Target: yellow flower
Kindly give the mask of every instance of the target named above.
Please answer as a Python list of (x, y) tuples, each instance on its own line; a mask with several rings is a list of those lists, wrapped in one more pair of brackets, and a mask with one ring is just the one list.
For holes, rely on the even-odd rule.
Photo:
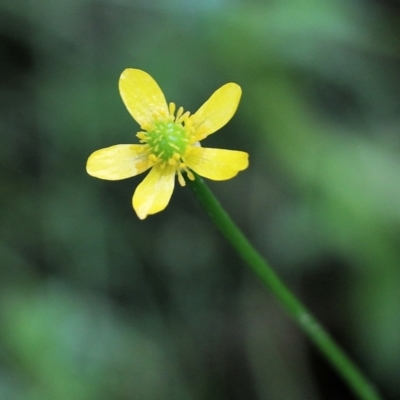
[(199, 142), (225, 125), (235, 113), (241, 96), (241, 88), (235, 83), (225, 84), (212, 95), (195, 114), (191, 115), (180, 107), (177, 111), (174, 102), (168, 105), (161, 89), (152, 77), (144, 71), (136, 69), (126, 69), (121, 75), (119, 82), (119, 90), (124, 103), (130, 114), (138, 123), (143, 130), (136, 135), (142, 144), (124, 144), (116, 145), (96, 151), (89, 156), (86, 168), (89, 175), (108, 180), (119, 180), (137, 175), (151, 168), (149, 173), (136, 189), (132, 201), (133, 207), (140, 219), (144, 219), (148, 215), (162, 211), (168, 204), (174, 188), (176, 174), (181, 187), (186, 185), (182, 172), (191, 180), (195, 179), (193, 172), (213, 180), (225, 180), (234, 177), (238, 172), (248, 167), (248, 156), (246, 152), (201, 147)]

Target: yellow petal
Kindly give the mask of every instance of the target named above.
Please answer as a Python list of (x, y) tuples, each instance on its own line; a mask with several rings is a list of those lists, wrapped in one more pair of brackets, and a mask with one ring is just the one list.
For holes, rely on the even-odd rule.
[(154, 166), (147, 176), (139, 185), (135, 191), (132, 202), (135, 211), (140, 219), (145, 219), (147, 215), (156, 213), (162, 211), (168, 204), (174, 188), (176, 167), (166, 165), (163, 169), (159, 164)]
[(164, 94), (154, 79), (150, 75), (143, 71), (138, 69), (125, 69), (120, 77), (119, 86), (120, 94), (126, 107), (131, 115), (139, 124), (143, 129), (154, 120), (156, 115), (164, 116), (168, 115), (168, 108)]
[(241, 97), (241, 87), (234, 83), (228, 83), (223, 86), (213, 93), (213, 94), (200, 108), (191, 118), (195, 131), (197, 141), (199, 141), (223, 127), (232, 117), (236, 111)]
[(208, 148), (196, 147), (191, 150), (188, 156), (187, 155), (184, 159), (185, 164), (191, 169), (202, 176), (214, 180), (224, 180), (229, 179), (237, 175), (238, 172), (247, 168), (249, 163), (248, 158), (248, 153), (240, 151), (229, 150)]
[(91, 154), (87, 161), (86, 169), (88, 174), (101, 179), (110, 180), (118, 180), (131, 177), (141, 173), (151, 167), (151, 163), (149, 163), (147, 155), (143, 150), (144, 145), (115, 145), (110, 147), (101, 149)]

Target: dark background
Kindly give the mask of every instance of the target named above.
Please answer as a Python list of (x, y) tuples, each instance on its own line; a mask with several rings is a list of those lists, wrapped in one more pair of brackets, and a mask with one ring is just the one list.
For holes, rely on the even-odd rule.
[(140, 222), (131, 208), (131, 195), (144, 175), (115, 183), (90, 178), (85, 171), (86, 158), (96, 149), (119, 143), (134, 143), (138, 127), (124, 107), (117, 88), (119, 75), (127, 67), (144, 69), (156, 79), (169, 99), (193, 112), (222, 84), (232, 81), (241, 85), (244, 94), (237, 113), (227, 126), (204, 142), (205, 146), (243, 150), (250, 153), (250, 168), (231, 181), (209, 184), (226, 209), (288, 285), (332, 333), (388, 399), (400, 399), (400, 90), (399, 1), (283, 0), (116, 0), (112, 1), (78, 0), (0, 1), (0, 399), (15, 400), (169, 399), (202, 400), (283, 400), (354, 399), (351, 394), (272, 296), (266, 291), (211, 224), (189, 189), (177, 187), (167, 210)]

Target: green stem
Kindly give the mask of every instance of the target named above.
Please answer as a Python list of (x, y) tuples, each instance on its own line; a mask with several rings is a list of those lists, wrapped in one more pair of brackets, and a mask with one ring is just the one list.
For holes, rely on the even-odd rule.
[(224, 210), (202, 179), (196, 175), (196, 179), (192, 181), (187, 180), (188, 184), (196, 195), (200, 203), (223, 234), (244, 260), (258, 276), (267, 288), (269, 288), (284, 307), (297, 322), (304, 331), (346, 381), (361, 400), (380, 400), (381, 398), (358, 368), (306, 308), (284, 284), (269, 265), (254, 248)]

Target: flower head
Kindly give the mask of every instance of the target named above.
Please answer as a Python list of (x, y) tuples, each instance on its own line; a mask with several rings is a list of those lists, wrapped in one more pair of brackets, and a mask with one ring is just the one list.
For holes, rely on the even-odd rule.
[(219, 88), (192, 116), (181, 107), (177, 111), (174, 102), (168, 105), (161, 89), (152, 77), (144, 71), (136, 69), (126, 69), (121, 75), (119, 82), (119, 90), (126, 108), (143, 130), (136, 134), (141, 144), (120, 144), (98, 150), (89, 156), (86, 167), (88, 174), (98, 178), (109, 180), (119, 180), (137, 175), (151, 168), (150, 172), (135, 190), (132, 201), (133, 207), (140, 219), (163, 210), (168, 204), (174, 188), (176, 175), (181, 186), (185, 185), (184, 171), (188, 179), (194, 180), (195, 176), (192, 171), (204, 177), (215, 180), (225, 180), (234, 177), (238, 172), (248, 167), (248, 154), (241, 151), (227, 150), (201, 147), (199, 142), (225, 125), (235, 113), (241, 96), (241, 89), (236, 83), (229, 83)]

